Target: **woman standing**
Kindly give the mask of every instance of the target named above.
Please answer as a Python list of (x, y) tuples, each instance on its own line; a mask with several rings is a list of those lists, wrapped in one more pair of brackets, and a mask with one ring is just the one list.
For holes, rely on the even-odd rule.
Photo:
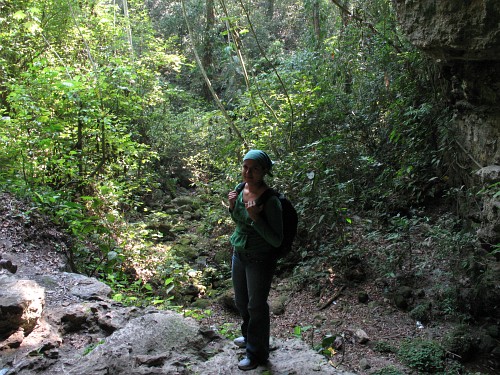
[(281, 203), (276, 196), (270, 195), (268, 199), (263, 199), (263, 193), (269, 188), (264, 180), (264, 176), (271, 173), (272, 161), (264, 151), (258, 150), (250, 150), (243, 158), (242, 175), (245, 185), (241, 192), (234, 190), (228, 193), (230, 214), (236, 225), (235, 230), (231, 237), (230, 241), (234, 249), (232, 261), (232, 277), (235, 294), (235, 302), (243, 321), (241, 326), (242, 336), (235, 340), (235, 344), (246, 349), (246, 357), (238, 363), (238, 367), (242, 370), (251, 370), (267, 362), (269, 355), (270, 323), (270, 313), (267, 301), (277, 260), (275, 253), (276, 248), (280, 246), (283, 239), (283, 228)]

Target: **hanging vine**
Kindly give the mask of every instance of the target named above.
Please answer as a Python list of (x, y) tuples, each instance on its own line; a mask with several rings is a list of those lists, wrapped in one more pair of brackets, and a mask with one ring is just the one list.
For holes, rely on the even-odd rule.
[[(265, 52), (260, 43), (254, 28), (248, 12), (245, 6), (241, 0), (239, 0), (240, 5), (244, 13), (259, 50), (259, 51), (268, 64), (270, 65), (273, 72), (276, 76), (282, 88), (288, 104), (290, 108), (290, 124), (288, 137), (287, 142), (288, 149), (291, 149), (292, 145), (292, 141), (294, 125), (294, 113), (293, 106), (292, 102), (285, 85), (279, 73), (275, 67), (268, 58)], [(275, 113), (272, 109), (263, 98), (259, 91), (259, 95), (268, 109), (272, 111), (274, 117), (279, 121)]]
[(198, 54), (194, 40), (193, 35), (190, 24), (188, 19), (184, 0), (181, 0), (182, 10), (189, 36), (190, 36), (190, 42), (193, 53), (195, 57), (196, 62), (202, 74), (206, 84), (219, 109), (220, 109), (232, 130), (236, 133), (237, 137), (238, 137), (247, 149), (249, 146), (239, 130), (236, 126), (224, 107), (220, 99), (214, 89)]

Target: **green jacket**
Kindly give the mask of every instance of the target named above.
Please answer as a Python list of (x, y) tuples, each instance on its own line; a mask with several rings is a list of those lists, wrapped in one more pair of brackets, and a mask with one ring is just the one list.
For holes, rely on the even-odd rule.
[(230, 213), (232, 218), (236, 224), (236, 228), (230, 239), (230, 241), (236, 252), (241, 253), (258, 253), (263, 255), (271, 253), (276, 248), (280, 246), (283, 239), (282, 207), (278, 197), (274, 196), (269, 197), (265, 203), (264, 208), (261, 214), (261, 219), (254, 223), (248, 215), (243, 200), (243, 192), (241, 192), (236, 200), (234, 208)]

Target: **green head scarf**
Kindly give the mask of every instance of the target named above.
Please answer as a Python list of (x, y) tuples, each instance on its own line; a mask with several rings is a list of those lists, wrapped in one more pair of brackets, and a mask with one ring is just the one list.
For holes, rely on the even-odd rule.
[(253, 150), (248, 151), (246, 155), (244, 156), (243, 160), (247, 160), (249, 159), (257, 161), (261, 167), (267, 170), (267, 174), (271, 176), (272, 176), (271, 171), (273, 164), (273, 163), (268, 154), (263, 151), (255, 149), (251, 149)]

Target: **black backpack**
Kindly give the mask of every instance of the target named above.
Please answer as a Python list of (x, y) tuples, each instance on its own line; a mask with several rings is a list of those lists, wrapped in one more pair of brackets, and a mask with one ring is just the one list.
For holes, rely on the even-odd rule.
[[(263, 193), (259, 199), (259, 204), (264, 204), (272, 195), (276, 196), (280, 200), (282, 208), (283, 232), (283, 241), (279, 248), (277, 248), (277, 258), (282, 258), (291, 252), (293, 243), (297, 233), (298, 221), (298, 214), (290, 201), (282, 194), (275, 190), (270, 188)], [(239, 195), (244, 188), (246, 182), (241, 182), (235, 189)]]

